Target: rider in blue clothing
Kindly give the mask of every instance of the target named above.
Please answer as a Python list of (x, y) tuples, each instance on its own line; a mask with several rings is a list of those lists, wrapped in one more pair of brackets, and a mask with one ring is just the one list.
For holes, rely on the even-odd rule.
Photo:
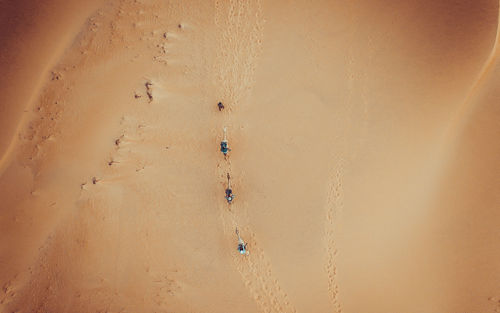
[(237, 248), (240, 254), (244, 255), (248, 255), (249, 253), (249, 251), (247, 249), (247, 243), (244, 242), (241, 238), (239, 234), (239, 232), (237, 228), (236, 229), (236, 234), (238, 237), (238, 244)]
[(222, 141), (220, 144), (220, 151), (225, 155), (227, 155), (228, 152), (232, 150), (228, 147), (228, 145), (227, 141)]
[(220, 144), (220, 151), (226, 156), (229, 151), (231, 151), (231, 150), (228, 146), (227, 133), (227, 129), (228, 128), (224, 127), (224, 135), (223, 139)]

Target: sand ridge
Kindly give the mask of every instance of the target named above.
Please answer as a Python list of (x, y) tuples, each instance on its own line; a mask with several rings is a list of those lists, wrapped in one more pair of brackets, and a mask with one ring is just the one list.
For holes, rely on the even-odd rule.
[[(498, 65), (489, 52), (497, 30), (498, 2), (392, 2), (298, 1), (292, 5), (284, 1), (187, 1), (119, 0), (106, 2), (79, 28), (71, 28), (71, 43), (43, 73), (43, 89), (14, 85), (32, 98), (7, 161), (1, 163), (0, 252), (0, 311), (43, 312), (333, 312), (486, 312), (498, 309), (498, 270), (495, 245), (499, 234), (495, 170), (498, 159), (496, 88)], [(471, 113), (462, 115), (464, 127), (450, 131), (455, 143), (442, 146), (442, 136), (470, 86), (477, 86), (467, 105)], [(236, 226), (251, 252), (243, 257), (236, 249)], [(231, 151), (225, 159), (218, 150), (225, 126)], [(230, 206), (223, 197), (229, 173), (236, 198)], [(485, 63), (490, 66), (478, 83), (475, 76)], [(462, 27), (454, 32), (444, 21)], [(222, 101), (226, 109), (218, 111), (217, 102)]]

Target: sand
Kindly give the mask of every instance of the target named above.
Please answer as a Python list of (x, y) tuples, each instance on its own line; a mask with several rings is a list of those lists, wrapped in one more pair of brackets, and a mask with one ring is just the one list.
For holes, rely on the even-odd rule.
[[(500, 312), (500, 127), (498, 41), (499, 2), (495, 1), (245, 1), (179, 1), (133, 0), (98, 1), (26, 1), (0, 3), (1, 82), (0, 121), (3, 126), (0, 141), (0, 312), (465, 312)], [(248, 244), (249, 255), (238, 254), (235, 226)], [(231, 150), (226, 158), (218, 150), (225, 126)], [(230, 206), (223, 197), (229, 172), (235, 199)], [(219, 112), (217, 102), (221, 101), (226, 108)]]

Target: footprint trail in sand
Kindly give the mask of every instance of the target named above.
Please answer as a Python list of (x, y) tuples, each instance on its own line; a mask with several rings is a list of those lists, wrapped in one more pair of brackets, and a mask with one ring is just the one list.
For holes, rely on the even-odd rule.
[[(263, 26), (264, 23), (260, 1), (236, 1), (232, 0), (227, 2), (215, 1), (215, 24), (219, 34), (219, 47), (217, 51), (216, 72), (222, 100), (230, 105), (241, 104), (253, 86), (256, 63), (261, 50)], [(245, 285), (263, 312), (297, 312), (290, 303), (286, 294), (281, 288), (278, 281), (273, 275), (271, 265), (263, 250), (258, 244), (255, 234), (248, 228), (241, 228), (242, 235), (249, 245), (251, 251), (250, 255), (244, 257), (234, 252), (232, 257), (237, 269), (241, 276)], [(230, 212), (225, 205), (221, 206), (221, 218), (225, 234), (230, 242), (234, 243), (234, 228), (245, 219), (245, 208), (233, 203)], [(224, 178), (227, 172), (232, 174), (231, 160), (218, 163), (218, 176)], [(226, 116), (225, 123), (230, 123), (230, 118)]]
[(252, 248), (251, 254), (244, 258), (238, 255), (234, 256), (237, 268), (241, 275), (246, 286), (251, 292), (253, 297), (260, 307), (263, 312), (296, 312), (296, 310), (290, 302), (286, 293), (281, 288), (278, 281), (273, 275), (271, 265), (262, 248), (260, 248), (255, 238), (255, 234), (247, 232), (249, 246)]
[(343, 187), (342, 183), (343, 167), (342, 161), (338, 161), (331, 174), (330, 175), (330, 181), (328, 187), (328, 196), (326, 206), (326, 221), (325, 225), (326, 253), (326, 264), (325, 269), (327, 273), (328, 281), (328, 293), (330, 301), (335, 310), (336, 313), (342, 312), (342, 308), (339, 299), (339, 287), (338, 282), (336, 261), (338, 250), (336, 240), (336, 227), (338, 224), (338, 219), (343, 207)]
[[(280, 286), (279, 282), (273, 273), (271, 264), (264, 251), (259, 245), (255, 234), (248, 227), (244, 227), (239, 230), (248, 244), (250, 255), (244, 256), (240, 255), (237, 251), (232, 252), (232, 258), (237, 270), (241, 275), (244, 285), (249, 291), (251, 295), (260, 308), (262, 312), (270, 313), (274, 312), (279, 313), (294, 313), (296, 310), (289, 300), (287, 295)], [(232, 212), (236, 212), (240, 209), (237, 207), (229, 211), (225, 208), (221, 208), (221, 217), (228, 244), (234, 245), (235, 239), (234, 231), (237, 224), (238, 217)]]
[(241, 1), (232, 0), (228, 1), (215, 1), (215, 25), (217, 29), (219, 46), (217, 53), (216, 71), (221, 95), (223, 100), (231, 104), (238, 103), (243, 100), (253, 86), (254, 82), (254, 75), (257, 60), (260, 54), (262, 43), (264, 21), (263, 17), (261, 4), (259, 0), (247, 1)]

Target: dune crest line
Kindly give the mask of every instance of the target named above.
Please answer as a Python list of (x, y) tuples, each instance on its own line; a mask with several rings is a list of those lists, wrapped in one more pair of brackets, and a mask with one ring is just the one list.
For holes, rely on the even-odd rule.
[(463, 102), (459, 106), (453, 115), (448, 126), (445, 131), (444, 138), (445, 142), (451, 141), (453, 134), (455, 134), (465, 118), (466, 112), (470, 110), (471, 102), (471, 98), (475, 95), (477, 91), (488, 74), (491, 70), (496, 59), (498, 55), (499, 32), (500, 30), (500, 0), (498, 4), (497, 23), (497, 27), (495, 39), (493, 46), (488, 57), (482, 66), (476, 78), (473, 82)]

